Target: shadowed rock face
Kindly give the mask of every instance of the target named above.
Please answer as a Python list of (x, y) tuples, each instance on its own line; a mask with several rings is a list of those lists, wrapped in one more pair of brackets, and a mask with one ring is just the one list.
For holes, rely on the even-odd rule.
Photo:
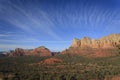
[(43, 46), (36, 48), (32, 50), (27, 50), (20, 48), (16, 48), (14, 52), (10, 53), (9, 57), (10, 56), (19, 56), (30, 55), (43, 56), (51, 56), (51, 54), (50, 50), (46, 48)]
[(73, 39), (72, 46), (71, 44), (70, 48), (62, 52), (62, 54), (69, 53), (83, 55), (88, 55), (89, 53), (89, 56), (103, 57), (104, 55), (104, 57), (107, 56), (111, 56), (115, 55), (115, 51), (114, 50), (116, 47), (116, 45), (120, 44), (120, 34), (111, 34), (111, 35), (103, 37), (104, 38), (97, 39), (95, 40), (88, 37), (85, 37), (81, 39), (76, 39), (78, 38)]
[(1, 57), (7, 56), (4, 54), (0, 54), (0, 58)]

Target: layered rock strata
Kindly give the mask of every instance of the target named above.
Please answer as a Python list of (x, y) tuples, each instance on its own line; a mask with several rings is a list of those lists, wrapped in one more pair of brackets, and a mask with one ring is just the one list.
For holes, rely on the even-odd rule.
[(95, 56), (110, 56), (114, 55), (115, 51), (114, 51), (116, 47), (116, 45), (119, 45), (120, 43), (120, 34), (112, 34), (107, 36), (106, 36), (102, 38), (98, 39), (94, 40), (96, 39), (92, 39), (88, 37), (85, 37), (81, 39), (76, 39), (78, 38), (73, 39), (72, 45), (69, 47), (69, 49), (64, 50), (62, 53), (62, 54), (69, 53), (75, 54), (88, 55), (88, 53), (90, 57), (90, 55)]
[(115, 48), (116, 46), (116, 45), (120, 44), (120, 34), (111, 34), (111, 35), (98, 39), (95, 40), (88, 37), (85, 37), (80, 40), (81, 39), (75, 39), (77, 38), (74, 39), (72, 44), (71, 47), (76, 48), (74, 47), (84, 48), (88, 47), (93, 48)]

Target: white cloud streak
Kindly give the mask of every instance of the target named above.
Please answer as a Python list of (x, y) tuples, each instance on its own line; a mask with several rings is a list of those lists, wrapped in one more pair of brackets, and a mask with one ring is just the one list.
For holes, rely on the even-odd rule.
[(1, 44), (2, 42), (11, 43), (23, 43), (36, 42), (40, 42), (38, 40), (34, 39), (23, 39), (25, 40), (21, 39), (0, 39)]
[[(8, 43), (32, 43), (50, 43), (48, 44), (57, 43), (69, 43), (72, 41), (65, 41), (63, 40), (67, 40), (68, 37), (69, 39), (74, 36), (75, 37), (77, 37), (76, 34), (79, 36), (83, 33), (87, 33), (93, 35), (95, 33), (97, 33), (109, 30), (110, 27), (108, 26), (112, 25), (112, 27), (115, 26), (114, 31), (116, 31), (115, 29), (119, 28), (120, 22), (120, 15), (119, 17), (120, 10), (106, 7), (108, 8), (101, 7), (101, 5), (88, 4), (89, 2), (86, 3), (87, 0), (83, 1), (83, 5), (82, 2), (77, 6), (72, 2), (73, 3), (64, 4), (60, 4), (59, 6), (49, 5), (49, 3), (42, 6), (42, 7), (47, 6), (48, 10), (44, 10), (47, 8), (43, 8), (43, 9), (39, 6), (31, 3), (31, 0), (27, 2), (27, 1), (23, 3), (21, 2), (26, 0), (0, 0), (0, 20), (4, 22), (8, 23), (8, 25), (11, 25), (16, 28), (21, 29), (31, 34), (37, 35), (37, 38), (31, 37), (26, 35), (13, 33), (9, 32), (11, 33), (0, 32), (0, 44), (4, 42)], [(43, 40), (39, 40), (41, 36), (43, 37), (45, 37), (41, 39)], [(48, 41), (49, 39), (53, 39), (53, 41)], [(1, 27), (0, 25), (1, 30), (4, 26), (2, 27)], [(4, 45), (0, 46), (2, 47), (3, 46), (4, 48)], [(44, 40), (44, 38), (46, 39), (48, 40)], [(10, 46), (10, 44), (8, 46), (9, 48)], [(6, 46), (7, 47), (7, 44), (5, 44)]]
[(20, 45), (11, 44), (13, 45), (9, 44), (1, 44), (0, 47), (1, 52), (2, 51), (6, 50), (4, 51), (11, 50), (15, 50), (13, 49), (17, 48), (30, 49), (34, 49), (36, 47), (32, 46)]
[[(19, 6), (21, 5), (14, 4), (10, 1), (8, 1), (7, 4), (2, 4), (0, 4), (0, 11), (1, 15), (3, 13), (5, 13), (6, 16), (2, 18), (7, 21), (11, 24), (17, 27), (30, 33), (36, 34), (37, 32), (37, 34), (45, 33), (45, 34), (50, 36), (58, 40), (62, 40), (61, 39), (53, 29), (55, 25), (54, 26), (54, 22), (52, 22), (50, 17), (49, 17), (48, 13), (45, 12), (40, 9), (36, 9), (38, 10), (35, 9), (35, 11), (37, 12), (33, 12), (31, 8), (31, 11), (28, 10), (24, 8), (20, 7)], [(7, 5), (7, 6), (9, 7), (7, 8), (8, 7), (4, 7)], [(7, 12), (9, 11), (10, 11), (11, 12)], [(8, 9), (9, 8), (9, 10), (8, 11)], [(32, 9), (34, 10), (34, 8)], [(39, 33), (38, 32), (39, 30)]]

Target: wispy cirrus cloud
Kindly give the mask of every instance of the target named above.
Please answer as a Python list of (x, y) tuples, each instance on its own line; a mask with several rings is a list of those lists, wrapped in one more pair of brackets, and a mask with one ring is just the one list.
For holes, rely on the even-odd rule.
[[(0, 14), (2, 15), (0, 19), (4, 20), (5, 21), (6, 21), (12, 25), (21, 29), (30, 33), (37, 34), (41, 34), (42, 33), (50, 36), (54, 38), (59, 40), (60, 39), (61, 39), (59, 35), (57, 35), (57, 33), (53, 30), (55, 25), (54, 26), (54, 22), (51, 21), (51, 17), (49, 17), (49, 14), (36, 7), (35, 9), (34, 6), (31, 10), (27, 10), (30, 8), (27, 9), (27, 7), (23, 5), (21, 5), (22, 3), (18, 1), (16, 1), (17, 3), (15, 4), (11, 2), (13, 1), (7, 1), (7, 2), (3, 4), (1, 2), (0, 7)], [(31, 4), (30, 6), (32, 6)], [(21, 6), (23, 7), (20, 7)], [(39, 33), (38, 32), (39, 30)]]
[(12, 44), (1, 44), (0, 47), (0, 51), (4, 51), (13, 50), (16, 48), (22, 48), (27, 49), (31, 49), (35, 48), (35, 46), (31, 46), (21, 45), (16, 44), (18, 45), (14, 44), (10, 45)]
[(0, 42), (3, 43), (3, 42), (10, 43), (25, 43), (36, 42), (36, 43), (39, 42), (38, 40), (34, 39), (0, 39)]
[[(49, 46), (49, 48), (50, 48), (54, 47), (51, 45), (55, 45), (57, 46), (56, 44), (67, 46), (64, 44), (70, 44), (71, 40), (75, 37), (79, 38), (84, 36), (94, 37), (92, 38), (97, 38), (110, 33), (115, 33), (119, 32), (120, 26), (119, 28), (120, 22), (120, 7), (118, 3), (120, 1), (116, 0), (67, 0), (28, 0), (0, 0), (0, 43), (3, 47), (3, 42), (6, 46), (8, 44), (12, 46), (13, 45), (21, 45), (25, 44), (25, 46), (28, 45), (34, 45), (32, 44)], [(24, 32), (25, 33), (20, 33), (20, 32)]]
[[(5, 33), (0, 33), (0, 43), (3, 44), (3, 43), (6, 44), (4, 43), (13, 44), (19, 44), (23, 43), (21, 44), (26, 43), (24, 44), (29, 43), (40, 43), (38, 44), (43, 43), (49, 43), (47, 44), (51, 43), (49, 44), (54, 43), (70, 43), (71, 41), (66, 40), (68, 41), (62, 40), (57, 40), (55, 41), (51, 40), (45, 41), (47, 40), (42, 41), (31, 37), (27, 37), (26, 39), (26, 34), (25, 36), (24, 32), (17, 33), (15, 32), (3, 32)], [(18, 37), (19, 35), (19, 39)], [(21, 37), (22, 37), (22, 38), (21, 39)]]
[[(50, 5), (52, 4), (48, 3), (48, 9), (44, 8), (44, 9), (41, 8), (43, 7), (39, 6), (43, 4), (35, 4), (40, 2), (37, 0), (36, 3), (31, 4), (32, 1), (23, 1), (25, 0), (18, 1), (14, 1), (10, 0), (5, 2), (3, 3), (5, 4), (1, 3), (0, 8), (0, 14), (4, 16), (0, 18), (19, 28), (33, 34), (41, 35), (46, 34), (45, 36), (50, 36), (55, 39), (60, 40), (62, 40), (61, 35), (65, 30), (66, 31), (70, 31), (71, 29), (75, 29), (77, 28), (76, 32), (84, 30), (89, 31), (91, 30), (91, 32), (95, 30), (98, 30), (97, 26), (98, 27), (100, 27), (100, 26), (105, 27), (119, 16), (115, 14), (120, 14), (119, 10), (115, 9), (114, 6), (115, 5), (114, 2), (112, 7), (109, 5), (115, 1), (111, 0), (108, 0), (109, 4), (107, 4), (108, 7), (101, 7), (106, 5), (104, 4), (105, 5), (99, 4), (95, 1), (97, 0), (92, 1), (88, 1), (80, 0), (81, 2), (80, 4), (75, 2), (74, 6), (73, 4), (72, 6), (73, 1), (70, 0), (67, 5), (66, 3), (58, 4), (60, 6), (54, 5)], [(102, 29), (100, 28), (99, 30), (103, 31), (102, 30)], [(68, 33), (67, 35), (69, 35)], [(64, 28), (64, 31), (63, 30)], [(58, 31), (59, 30), (61, 31)]]

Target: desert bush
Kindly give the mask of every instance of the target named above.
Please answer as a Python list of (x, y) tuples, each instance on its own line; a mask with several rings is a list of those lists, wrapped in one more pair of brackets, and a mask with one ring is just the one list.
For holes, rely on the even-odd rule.
[(117, 54), (120, 55), (120, 44), (118, 45), (116, 45), (117, 50)]

